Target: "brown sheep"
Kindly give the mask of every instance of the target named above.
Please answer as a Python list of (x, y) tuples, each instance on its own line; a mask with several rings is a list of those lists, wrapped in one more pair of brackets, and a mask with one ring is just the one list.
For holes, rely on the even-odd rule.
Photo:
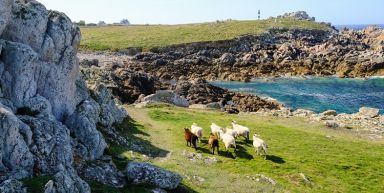
[(217, 152), (219, 155), (219, 141), (217, 136), (211, 133), (208, 141), (209, 146), (212, 150), (212, 154), (214, 154), (215, 150), (215, 148), (217, 148)]
[(191, 132), (190, 129), (186, 128), (184, 128), (185, 132), (184, 131), (184, 136), (187, 143), (187, 146), (192, 146), (192, 144), (195, 149), (196, 151), (197, 149), (197, 143), (198, 137)]

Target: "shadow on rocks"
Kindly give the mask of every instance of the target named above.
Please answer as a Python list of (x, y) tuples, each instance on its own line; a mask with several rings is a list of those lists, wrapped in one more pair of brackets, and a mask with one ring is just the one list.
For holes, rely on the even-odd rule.
[[(159, 148), (153, 145), (151, 141), (144, 139), (142, 139), (150, 136), (149, 134), (143, 131), (145, 127), (137, 122), (130, 118), (126, 118), (121, 124), (115, 125), (118, 133), (125, 138), (127, 143), (122, 147), (114, 147), (120, 151), (112, 153), (118, 153), (118, 154), (122, 153), (126, 151), (131, 151), (137, 153), (143, 154), (149, 157), (154, 158), (162, 158), (166, 157), (169, 151)], [(114, 139), (108, 138), (107, 138), (112, 144), (118, 146), (115, 144), (113, 144)]]

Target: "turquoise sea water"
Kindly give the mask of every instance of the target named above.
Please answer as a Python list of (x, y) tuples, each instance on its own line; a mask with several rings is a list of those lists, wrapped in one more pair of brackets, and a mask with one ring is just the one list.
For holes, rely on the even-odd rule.
[(357, 112), (360, 107), (365, 106), (377, 108), (381, 110), (380, 114), (384, 112), (384, 78), (356, 79), (345, 79), (328, 77), (326, 78), (286, 78), (264, 79), (258, 79), (249, 83), (239, 82), (212, 82), (214, 85), (234, 91), (244, 92), (266, 97), (270, 97), (276, 99), (292, 109), (302, 108), (312, 110), (318, 112), (322, 112), (326, 110), (333, 109), (340, 113), (352, 113)]

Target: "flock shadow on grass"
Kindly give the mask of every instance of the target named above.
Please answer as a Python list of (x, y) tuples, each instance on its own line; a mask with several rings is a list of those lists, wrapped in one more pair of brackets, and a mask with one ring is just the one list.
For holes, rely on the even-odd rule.
[[(253, 151), (254, 155), (250, 154), (244, 146), (251, 147), (253, 146), (251, 141), (236, 141), (236, 146), (237, 148), (235, 152), (233, 148), (231, 148), (227, 151), (226, 152), (225, 147), (221, 146), (220, 145), (219, 155), (225, 157), (234, 159), (238, 157), (239, 158), (251, 160), (255, 158), (257, 153)], [(212, 150), (209, 148), (207, 139), (202, 139), (201, 142), (197, 148), (197, 150), (203, 153), (210, 154), (212, 154)], [(278, 164), (283, 164), (285, 163), (284, 159), (278, 156), (274, 155), (267, 155), (265, 160), (268, 160)]]
[(140, 135), (145, 137), (149, 137), (150, 135), (144, 131), (145, 127), (137, 122), (130, 118), (126, 118), (121, 124), (117, 125), (116, 126), (116, 127), (121, 134), (125, 137), (126, 137), (129, 143), (127, 147), (123, 147), (123, 149), (146, 155), (154, 158), (159, 157), (166, 157), (169, 152), (169, 151), (160, 148), (153, 145), (151, 141), (144, 139), (141, 138)]
[[(223, 145), (220, 146), (219, 155), (225, 157), (235, 159), (236, 157), (249, 160), (253, 159), (253, 156), (247, 152), (247, 150), (242, 146), (250, 146), (245, 142), (236, 142), (236, 146), (237, 148), (235, 152), (233, 148), (229, 148), (228, 151), (227, 151)], [(208, 141), (207, 139), (202, 139), (201, 142), (198, 147), (197, 150), (203, 153), (210, 154), (212, 154), (212, 149), (209, 148)], [(215, 153), (217, 153), (216, 150)]]

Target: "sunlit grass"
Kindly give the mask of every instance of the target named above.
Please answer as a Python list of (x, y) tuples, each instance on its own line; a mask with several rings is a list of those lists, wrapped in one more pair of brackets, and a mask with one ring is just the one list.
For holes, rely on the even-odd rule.
[(243, 21), (228, 21), (217, 23), (185, 24), (186, 25), (143, 25), (121, 26), (91, 27), (82, 27), (81, 30), (82, 35), (81, 48), (83, 50), (107, 50), (114, 51), (134, 47), (140, 47), (146, 50), (156, 47), (163, 47), (173, 45), (196, 42), (215, 41), (232, 39), (244, 35), (256, 35), (264, 32), (274, 27), (309, 29), (329, 30), (329, 27), (324, 24), (317, 23), (309, 21), (302, 21), (291, 19), (271, 19), (269, 20)]
[[(319, 124), (300, 119), (290, 119), (249, 115), (230, 115), (219, 112), (193, 110), (171, 107), (157, 107), (145, 109), (137, 109), (129, 107), (129, 112), (134, 121), (134, 128), (122, 128), (124, 133), (129, 136), (135, 136), (132, 141), (144, 147), (142, 151), (130, 151), (122, 149), (117, 153), (122, 153), (128, 160), (132, 159), (151, 162), (156, 165), (169, 169), (182, 175), (184, 179), (183, 184), (188, 187), (190, 192), (255, 192), (259, 191), (276, 192), (380, 192), (383, 186), (384, 176), (381, 169), (384, 163), (382, 142), (370, 142), (364, 139), (360, 139), (346, 130), (330, 130)], [(254, 150), (251, 143), (246, 143), (242, 138), (238, 139), (239, 151), (235, 152), (231, 149), (227, 155), (221, 143), (221, 155), (213, 155), (220, 161), (212, 165), (207, 165), (200, 161), (192, 162), (184, 156), (182, 152), (195, 152), (195, 150), (187, 146), (183, 138), (183, 128), (190, 126), (194, 121), (203, 127), (205, 136), (210, 132), (209, 125), (214, 122), (222, 126), (229, 126), (232, 119), (251, 128), (251, 132), (260, 134), (265, 139), (269, 146), (269, 155), (267, 160), (255, 156)], [(260, 174), (273, 178), (278, 183), (274, 186), (264, 182), (258, 182), (248, 178)], [(205, 138), (197, 151), (205, 157), (211, 157)], [(306, 183), (299, 174), (304, 173), (312, 182)], [(198, 176), (204, 178), (204, 182), (197, 182), (192, 176)]]

